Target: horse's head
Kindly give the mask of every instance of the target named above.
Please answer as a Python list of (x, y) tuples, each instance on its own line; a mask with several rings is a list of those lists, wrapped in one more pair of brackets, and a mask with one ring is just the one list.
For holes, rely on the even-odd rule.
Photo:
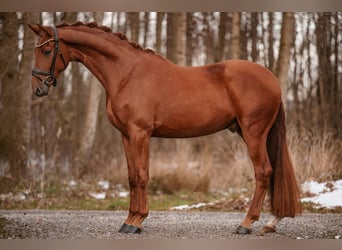
[(34, 93), (38, 96), (44, 96), (48, 94), (49, 88), (51, 85), (56, 86), (57, 82), (56, 79), (60, 74), (67, 66), (69, 61), (69, 56), (67, 52), (67, 49), (63, 41), (59, 40), (58, 33), (56, 27), (47, 27), (37, 24), (28, 25), (35, 33), (39, 37), (35, 46), (35, 63), (34, 68), (32, 71), (32, 89)]

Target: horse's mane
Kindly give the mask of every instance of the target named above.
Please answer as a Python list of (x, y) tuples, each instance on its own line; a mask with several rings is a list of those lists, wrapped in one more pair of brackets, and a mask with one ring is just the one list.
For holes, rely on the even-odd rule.
[(121, 32), (112, 32), (112, 29), (106, 26), (99, 25), (95, 22), (85, 23), (79, 21), (72, 24), (64, 23), (57, 25), (57, 27), (87, 27), (89, 28), (98, 30), (103, 31), (106, 33), (109, 33), (115, 36), (124, 41), (125, 41), (134, 48), (137, 49), (150, 53), (158, 55), (155, 51), (149, 48), (144, 48), (134, 41), (129, 41), (126, 35)]

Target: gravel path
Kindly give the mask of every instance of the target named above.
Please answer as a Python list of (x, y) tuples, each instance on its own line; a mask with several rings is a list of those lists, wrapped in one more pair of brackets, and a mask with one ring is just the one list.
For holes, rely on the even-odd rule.
[(19, 211), (5, 210), (0, 210), (0, 217), (3, 225), (1, 238), (60, 239), (92, 239), (96, 238), (113, 239), (128, 239), (132, 238), (141, 239), (228, 239), (243, 238), (251, 239), (255, 238), (270, 239), (342, 239), (342, 214), (305, 214), (295, 219), (284, 218), (277, 229), (277, 233), (268, 234), (264, 236), (257, 236), (257, 232), (270, 217), (270, 214), (262, 215), (259, 221), (254, 224), (252, 235), (238, 235), (234, 234), (235, 229), (244, 217), (245, 213), (205, 212), (173, 212), (175, 211), (161, 212), (151, 211), (149, 216), (145, 221), (143, 225), (143, 232), (139, 235), (132, 235), (120, 234), (117, 231), (127, 216), (127, 211), (57, 211), (23, 210)]

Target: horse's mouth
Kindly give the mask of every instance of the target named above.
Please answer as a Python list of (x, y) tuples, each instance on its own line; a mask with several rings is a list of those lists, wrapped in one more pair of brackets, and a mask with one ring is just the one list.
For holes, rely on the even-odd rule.
[(44, 87), (42, 88), (38, 86), (36, 87), (35, 91), (35, 95), (39, 97), (42, 97), (48, 95), (48, 91), (49, 89), (48, 87), (44, 85)]

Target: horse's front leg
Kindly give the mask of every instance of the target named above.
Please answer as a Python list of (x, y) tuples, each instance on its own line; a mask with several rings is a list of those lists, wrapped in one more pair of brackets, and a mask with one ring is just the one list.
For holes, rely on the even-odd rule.
[(130, 201), (129, 214), (125, 222), (120, 229), (119, 232), (124, 233), (140, 233), (143, 220), (147, 217), (148, 213), (147, 192), (147, 186), (149, 177), (148, 170), (150, 134), (146, 131), (138, 128), (135, 128), (129, 131), (129, 136), (122, 135), (122, 138), (127, 160), (128, 170), (128, 175), (130, 190)]

